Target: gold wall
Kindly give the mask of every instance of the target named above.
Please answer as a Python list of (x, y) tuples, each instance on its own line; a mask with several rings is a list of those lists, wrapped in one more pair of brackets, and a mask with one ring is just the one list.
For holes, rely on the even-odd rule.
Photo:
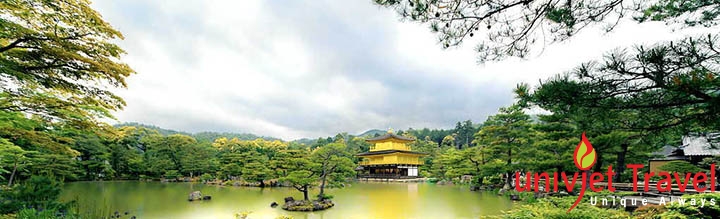
[(404, 143), (400, 142), (390, 141), (384, 141), (386, 142), (381, 142), (377, 143), (370, 147), (370, 151), (390, 150), (404, 150), (409, 151), (412, 149)]
[(389, 154), (364, 156), (364, 160), (359, 164), (364, 165), (370, 165), (391, 164), (402, 164), (421, 165), (420, 158), (419, 160), (420, 155), (413, 154), (397, 153), (393, 153)]

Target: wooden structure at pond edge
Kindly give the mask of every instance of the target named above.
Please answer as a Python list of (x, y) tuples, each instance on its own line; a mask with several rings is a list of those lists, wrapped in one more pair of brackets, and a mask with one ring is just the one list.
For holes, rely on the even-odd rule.
[(358, 168), (358, 178), (365, 179), (411, 179), (418, 178), (418, 168), (422, 163), (420, 158), (426, 155), (425, 153), (417, 152), (412, 151), (408, 143), (415, 141), (414, 139), (394, 134), (390, 129), (387, 134), (365, 140), (372, 144), (368, 152), (355, 154), (363, 159)]

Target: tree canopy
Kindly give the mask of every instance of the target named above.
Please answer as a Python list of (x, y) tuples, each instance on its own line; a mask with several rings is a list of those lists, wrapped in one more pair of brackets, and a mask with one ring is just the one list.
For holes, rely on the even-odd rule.
[(93, 125), (97, 118), (111, 118), (109, 111), (120, 109), (125, 105), (123, 99), (111, 92), (109, 88), (126, 88), (125, 79), (134, 72), (129, 66), (119, 61), (124, 51), (113, 42), (123, 38), (122, 34), (111, 26), (94, 10), (89, 6), (89, 2), (82, 0), (54, 1), (32, 1), (11, 0), (0, 3), (0, 41), (0, 76), (1, 80), (0, 109), (33, 114), (53, 120), (70, 122), (76, 125)]
[(479, 62), (503, 60), (508, 57), (524, 57), (542, 51), (542, 47), (548, 43), (567, 40), (588, 26), (602, 25), (609, 32), (625, 17), (632, 17), (636, 22), (655, 21), (664, 21), (668, 23), (678, 23), (681, 19), (684, 25), (692, 26), (696, 25), (711, 26), (716, 25), (720, 10), (717, 1), (697, 0), (684, 1), (670, 0), (636, 1), (610, 0), (566, 0), (562, 1), (542, 0), (454, 1), (422, 0), (375, 0), (375, 3), (393, 9), (404, 19), (427, 24), (432, 32), (437, 33), (439, 42), (445, 48), (457, 46), (466, 41), (478, 42), (476, 48)]

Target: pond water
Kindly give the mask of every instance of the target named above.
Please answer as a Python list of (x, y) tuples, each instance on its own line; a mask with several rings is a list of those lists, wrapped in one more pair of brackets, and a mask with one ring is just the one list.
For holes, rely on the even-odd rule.
[[(172, 183), (125, 181), (116, 182), (75, 182), (66, 184), (61, 199), (65, 201), (76, 200), (80, 208), (101, 211), (118, 211), (122, 214), (126, 211), (138, 218), (171, 218), (175, 219), (194, 218), (234, 218), (235, 213), (250, 211), (249, 218), (273, 218), (283, 215), (289, 215), (296, 219), (309, 218), (472, 218), (477, 218), (481, 215), (496, 215), (512, 207), (512, 201), (492, 193), (470, 192), (467, 187), (439, 185), (427, 183), (400, 183), (358, 182), (341, 189), (330, 189), (327, 193), (334, 196), (333, 200), (336, 206), (327, 210), (315, 212), (290, 212), (277, 208), (269, 207), (272, 202), (283, 203), (283, 198), (289, 196), (301, 199), (303, 194), (292, 188), (227, 187), (190, 183)], [(189, 202), (186, 197), (193, 191), (200, 191), (205, 195), (212, 196), (212, 200)], [(314, 190), (311, 195), (318, 194)]]

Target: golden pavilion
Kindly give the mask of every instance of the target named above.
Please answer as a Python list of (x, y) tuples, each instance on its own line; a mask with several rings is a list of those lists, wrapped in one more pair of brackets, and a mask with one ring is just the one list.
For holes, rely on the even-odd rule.
[(394, 134), (390, 129), (387, 134), (381, 136), (368, 139), (366, 141), (372, 144), (368, 152), (356, 154), (363, 159), (360, 163), (359, 173), (358, 177), (365, 178), (418, 178), (418, 167), (423, 164), (420, 159), (426, 153), (417, 152), (413, 152), (407, 144), (414, 141), (414, 139)]

